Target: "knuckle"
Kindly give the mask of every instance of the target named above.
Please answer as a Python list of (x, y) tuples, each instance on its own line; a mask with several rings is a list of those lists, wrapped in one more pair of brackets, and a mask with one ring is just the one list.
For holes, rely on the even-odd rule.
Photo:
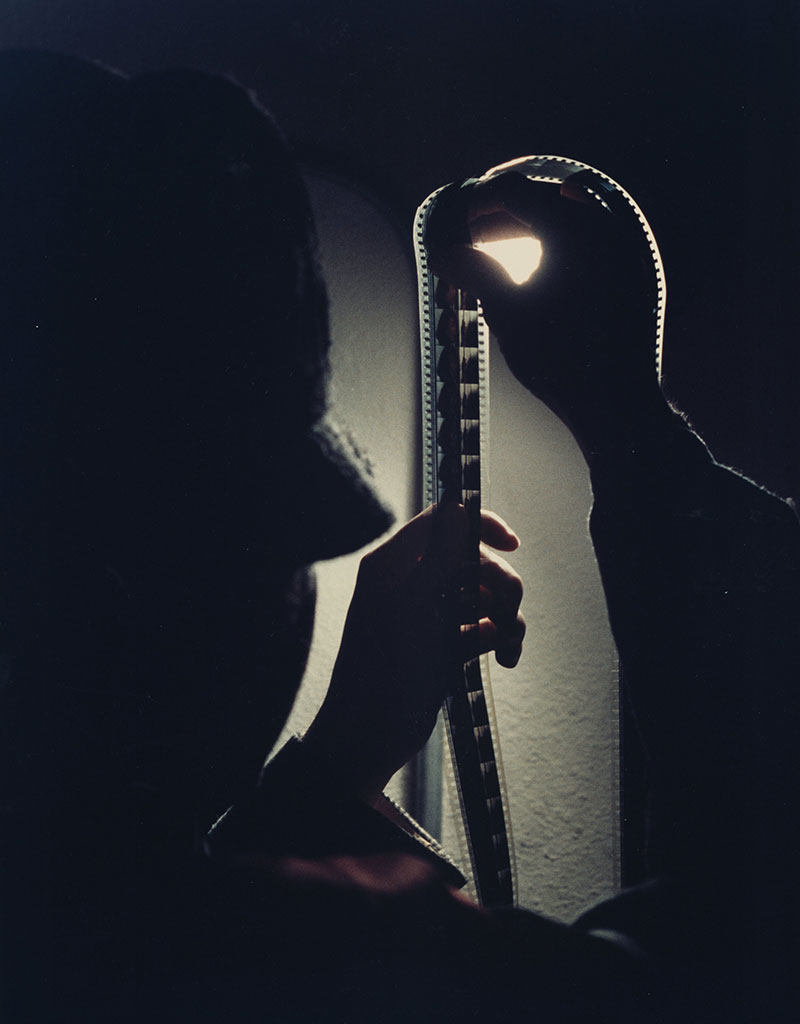
[(505, 599), (515, 612), (519, 607), (522, 601), (524, 594), (524, 587), (522, 579), (517, 573), (510, 571), (504, 581)]

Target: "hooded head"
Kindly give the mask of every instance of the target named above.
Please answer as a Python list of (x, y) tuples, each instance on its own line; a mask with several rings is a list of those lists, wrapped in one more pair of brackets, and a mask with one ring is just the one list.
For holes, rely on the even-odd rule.
[(285, 720), (303, 669), (313, 607), (306, 569), (313, 561), (359, 548), (391, 522), (353, 452), (327, 419), (328, 331), (325, 292), (316, 261), (313, 223), (302, 179), (275, 124), (244, 90), (225, 80), (193, 71), (150, 74), (131, 80), (73, 58), (12, 52), (0, 58), (0, 475), (4, 522), (0, 600), (8, 772), (16, 806), (58, 807), (77, 824), (75, 804), (121, 792), (184, 794), (188, 805), (210, 812), (230, 798), (240, 780), (255, 773)]

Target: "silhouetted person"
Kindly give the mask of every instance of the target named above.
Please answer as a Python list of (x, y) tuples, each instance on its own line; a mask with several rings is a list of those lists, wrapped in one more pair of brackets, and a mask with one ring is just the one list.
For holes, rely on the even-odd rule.
[[(325, 289), (316, 263), (314, 231), (304, 185), (278, 129), (242, 88), (197, 72), (150, 74), (131, 80), (78, 60), (47, 54), (9, 53), (0, 61), (0, 161), (2, 284), (0, 288), (0, 478), (2, 482), (2, 695), (3, 811), (2, 991), (8, 1019), (167, 1017), (183, 1008), (211, 1006), (217, 981), (231, 972), (247, 928), (238, 910), (227, 920), (229, 897), (204, 849), (205, 832), (238, 794), (248, 791), (287, 717), (303, 672), (314, 618), (313, 562), (358, 548), (387, 528), (392, 517), (374, 492), (353, 444), (326, 419), (329, 338)], [(414, 750), (382, 744), (395, 770)], [(215, 911), (225, 920), (206, 935)], [(499, 525), (501, 543), (516, 543)]]
[[(431, 515), (420, 516), (363, 562), (329, 696), (305, 739), (292, 741), (255, 779), (288, 714), (303, 671), (313, 617), (312, 562), (366, 544), (390, 523), (351, 447), (326, 420), (327, 330), (324, 289), (313, 256), (313, 228), (301, 180), (275, 126), (238, 86), (183, 71), (125, 79), (77, 60), (11, 53), (0, 60), (0, 142), (2, 578), (3, 992), (5, 1020), (398, 1021), (438, 1019), (537, 1020), (749, 1020), (756, 1004), (787, 1010), (782, 985), (794, 954), (793, 819), (798, 534), (791, 509), (718, 466), (660, 396), (646, 338), (638, 336), (636, 273), (612, 247), (599, 280), (582, 274), (586, 238), (602, 242), (606, 226), (564, 214), (578, 277), (541, 278), (515, 300), (488, 278), (485, 302), (515, 374), (564, 416), (589, 459), (596, 499), (592, 527), (614, 631), (655, 780), (650, 884), (597, 908), (570, 928), (522, 911), (487, 914), (454, 893), (460, 874), (381, 791), (391, 775), (424, 743), (443, 695), (437, 667), (450, 652), (433, 613), (463, 551), (463, 521), (452, 509), (446, 549), (430, 552)], [(520, 582), (487, 548), (484, 647), (513, 665), (521, 644)], [(517, 538), (499, 519), (485, 516), (485, 540), (512, 551)], [(594, 296), (591, 325), (573, 300), (576, 288)], [(570, 359), (570, 338), (594, 359)]]
[[(310, 210), (299, 174), (274, 123), (236, 86), (200, 73), (157, 73), (131, 81), (80, 61), (38, 54), (6, 54), (0, 68), (2, 255), (0, 378), (2, 477), (3, 780), (12, 914), (4, 914), (3, 990), (77, 1005), (114, 1015), (137, 976), (136, 955), (153, 941), (153, 915), (173, 913), (163, 903), (208, 827), (244, 783), (252, 781), (287, 716), (302, 671), (313, 617), (313, 584), (305, 568), (317, 559), (357, 548), (391, 522), (355, 459), (325, 420), (328, 341), (325, 292), (316, 263)], [(8, 1019), (52, 1019), (19, 1006)]]

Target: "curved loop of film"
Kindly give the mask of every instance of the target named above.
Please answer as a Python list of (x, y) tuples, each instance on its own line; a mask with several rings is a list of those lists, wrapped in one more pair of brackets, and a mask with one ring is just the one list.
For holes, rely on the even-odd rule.
[[(465, 674), (466, 700), (452, 708), (449, 700), (445, 714), (456, 788), (458, 792), (477, 895), (494, 906), (512, 902), (516, 883), (507, 804), (488, 674), (488, 660), (484, 657), (480, 668)], [(608, 175), (582, 162), (559, 156), (528, 156), (497, 166), (475, 181), (485, 181), (513, 169), (533, 180), (561, 185), (569, 178), (575, 178), (575, 185), (619, 217), (634, 217), (649, 250), (655, 276), (654, 315), (656, 365), (661, 376), (666, 296), (665, 276), (658, 247), (646, 218), (632, 197)], [(443, 493), (439, 439), (443, 421), (438, 405), (441, 385), (436, 374), (441, 351), (437, 351), (436, 292), (438, 281), (430, 271), (425, 244), (427, 218), (441, 189), (437, 190), (419, 207), (414, 224), (414, 240), (418, 271), (422, 373), (423, 492), (426, 506), (441, 501)], [(469, 494), (478, 500), (488, 492), (487, 426), (488, 422), (488, 328), (476, 303), (477, 367), (479, 418), (480, 486)], [(475, 749), (483, 750), (478, 759), (483, 778), (475, 785), (475, 764), (471, 770), (460, 761), (474, 761), (473, 751), (464, 736), (471, 731)], [(477, 822), (492, 833), (488, 857), (484, 837), (475, 834), (470, 822)], [(427, 777), (441, 770), (441, 745), (434, 750), (435, 765), (428, 764)], [(489, 810), (488, 819), (476, 813), (476, 804), (482, 797)], [(479, 719), (473, 714), (476, 703), (481, 709)], [(462, 713), (468, 704), (469, 715)]]

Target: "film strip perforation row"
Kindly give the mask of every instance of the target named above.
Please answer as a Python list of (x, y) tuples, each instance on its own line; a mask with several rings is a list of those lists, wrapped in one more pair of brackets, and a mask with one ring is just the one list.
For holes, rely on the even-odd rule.
[[(436, 418), (438, 502), (458, 501), (466, 506), (476, 559), (465, 567), (474, 584), (474, 595), (465, 599), (461, 605), (472, 605), (476, 622), (479, 585), (477, 553), (480, 539), (481, 481), (481, 353), (480, 315), (477, 301), (445, 282), (434, 278), (432, 283), (436, 385)], [(458, 766), (460, 792), (478, 893), (484, 905), (504, 905), (514, 902), (508, 839), (495, 751), (480, 666), (477, 659), (466, 664), (461, 684), (446, 701), (450, 735)]]

